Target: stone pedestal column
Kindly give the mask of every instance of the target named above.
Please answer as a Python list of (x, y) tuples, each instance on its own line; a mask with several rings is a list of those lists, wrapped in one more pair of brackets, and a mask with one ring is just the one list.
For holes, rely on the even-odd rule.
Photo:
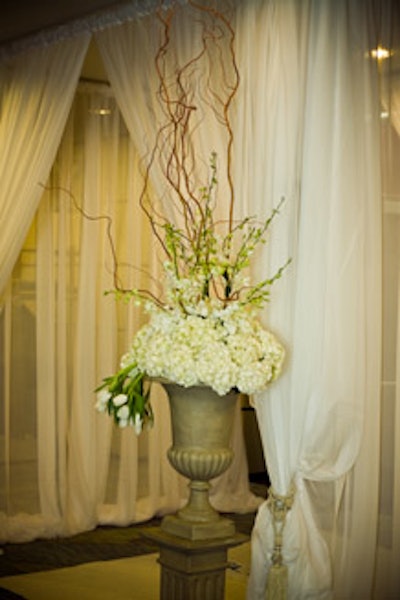
[(159, 563), (161, 567), (161, 577), (160, 600), (224, 600), (225, 594), (225, 571), (228, 565), (227, 554), (229, 548), (239, 545), (249, 540), (248, 536), (241, 534), (235, 534), (227, 538), (208, 540), (192, 541), (169, 534), (159, 528), (150, 528), (143, 535), (157, 544), (160, 548)]

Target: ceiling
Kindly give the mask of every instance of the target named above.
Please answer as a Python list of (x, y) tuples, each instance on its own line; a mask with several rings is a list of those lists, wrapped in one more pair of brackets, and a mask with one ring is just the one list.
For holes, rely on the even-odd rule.
[[(40, 32), (50, 31), (58, 27), (89, 17), (94, 17), (103, 13), (132, 3), (132, 0), (59, 0), (55, 3), (55, 0), (2, 0), (2, 13), (0, 21), (0, 47), (6, 47), (11, 44), (21, 42), (25, 39), (36, 35)], [(82, 70), (83, 78), (101, 81), (107, 81), (107, 76), (100, 55), (94, 42), (91, 42)]]
[[(27, 37), (34, 36), (41, 32), (54, 29), (63, 25), (98, 15), (134, 4), (138, 5), (145, 4), (149, 0), (2, 0), (1, 7), (0, 32), (0, 49), (5, 46), (23, 41)], [(92, 41), (83, 68), (82, 77), (90, 79), (105, 81), (107, 77), (96, 45)], [(392, 58), (391, 71), (400, 72), (400, 57), (397, 51)], [(397, 13), (392, 18), (392, 28), (400, 28), (400, 19)]]
[(131, 4), (131, 0), (30, 0), (2, 0), (1, 6), (0, 33), (0, 45), (8, 44), (35, 34), (41, 31), (59, 26), (75, 20), (84, 18), (95, 13), (100, 13), (115, 7)]

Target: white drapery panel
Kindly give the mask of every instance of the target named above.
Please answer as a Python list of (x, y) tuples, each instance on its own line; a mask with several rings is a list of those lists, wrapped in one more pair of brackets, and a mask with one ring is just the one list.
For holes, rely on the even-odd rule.
[[(104, 297), (104, 291), (112, 289), (114, 264), (109, 239), (106, 234), (108, 219), (112, 219), (112, 234), (117, 255), (126, 266), (130, 285), (141, 287), (147, 284), (146, 272), (150, 270), (151, 256), (147, 251), (149, 230), (136, 207), (138, 188), (138, 156), (125, 128), (113, 97), (108, 90), (90, 92), (90, 88), (77, 94), (74, 121), (66, 131), (56, 166), (54, 185), (73, 190), (78, 204), (88, 217), (103, 217), (99, 220), (82, 219), (69, 202), (73, 216), (78, 217), (79, 229), (75, 236), (71, 224), (61, 231), (59, 220), (53, 220), (53, 230), (57, 228), (59, 241), (67, 248), (66, 261), (73, 261), (74, 279), (49, 283), (53, 292), (42, 287), (43, 316), (50, 311), (47, 298), (56, 295), (54, 307), (65, 311), (65, 300), (71, 294), (73, 299), (71, 312), (56, 319), (57, 327), (72, 328), (72, 338), (65, 354), (58, 357), (52, 371), (60, 369), (73, 380), (61, 387), (56, 411), (69, 415), (66, 428), (60, 431), (60, 440), (67, 440), (69, 458), (65, 469), (66, 491), (63, 519), (68, 532), (87, 529), (101, 523), (125, 524), (146, 519), (178, 508), (180, 500), (179, 481), (166, 461), (166, 451), (169, 441), (168, 406), (161, 394), (154, 394), (155, 429), (138, 438), (131, 429), (122, 431), (116, 430), (110, 419), (94, 412), (94, 390), (104, 376), (115, 371), (121, 356), (129, 346), (133, 332), (138, 327), (140, 318), (134, 306), (117, 303), (112, 295)], [(50, 252), (48, 245), (41, 251), (39, 257), (46, 261), (48, 256), (62, 256), (63, 252)], [(46, 332), (43, 320), (37, 327), (49, 340), (43, 340), (45, 347), (52, 341), (52, 332)], [(66, 202), (56, 189), (57, 205), (62, 206)], [(54, 337), (56, 342), (65, 339), (62, 332)], [(62, 275), (69, 264), (59, 263)], [(42, 424), (48, 413), (43, 405)], [(49, 273), (50, 265), (45, 265), (42, 273)], [(103, 117), (97, 113), (101, 110), (110, 112)], [(68, 398), (68, 410), (61, 410)], [(56, 488), (53, 494), (60, 494), (63, 488)], [(51, 431), (57, 430), (57, 424), (52, 422)]]
[(0, 194), (0, 221), (2, 225), (2, 233), (0, 243), (0, 293), (4, 290), (36, 210), (42, 191), (39, 184), (47, 180), (59, 144), (71, 104), (87, 47), (89, 36), (83, 33), (80, 37), (33, 50), (27, 55), (23, 54), (2, 65), (0, 138), (0, 176), (2, 182)]
[[(148, 161), (160, 127), (166, 122), (157, 99), (158, 79), (154, 61), (161, 37), (160, 23), (153, 15), (95, 34), (112, 87), (130, 133), (143, 159), (142, 168)], [(250, 509), (260, 503), (249, 491), (248, 474), (240, 411), (237, 410), (232, 442), (235, 458), (227, 472), (213, 482), (210, 498), (216, 508), (225, 511)], [(197, 101), (202, 89), (195, 81), (196, 93), (193, 101), (201, 113), (196, 119), (195, 133), (193, 137), (193, 144), (195, 148), (196, 166), (191, 176), (198, 177), (198, 187), (206, 183), (209, 173), (209, 159), (212, 152), (216, 151), (218, 159), (219, 198), (224, 198), (226, 160), (226, 133), (212, 112), (207, 110)], [(191, 11), (185, 11), (177, 17), (171, 37), (172, 68), (175, 60), (181, 66), (200, 52), (202, 31)], [(168, 214), (177, 216), (176, 207), (172, 206), (165, 176), (155, 162), (155, 168), (151, 175), (151, 180), (162, 207)], [(219, 92), (218, 87), (221, 83), (221, 71), (213, 73), (208, 62), (203, 62), (200, 67), (205, 71), (195, 71), (195, 79), (206, 83), (205, 90), (210, 85)], [(223, 218), (227, 218), (227, 204), (221, 203), (220, 207)], [(225, 61), (229, 66), (229, 57)]]
[[(2, 446), (8, 449), (2, 462), (2, 539), (15, 541), (74, 533), (95, 527), (99, 523), (126, 524), (178, 509), (182, 497), (181, 482), (167, 462), (166, 449), (170, 442), (168, 405), (160, 390), (154, 394), (155, 429), (137, 438), (131, 429), (122, 431), (115, 428), (110, 419), (94, 410), (94, 390), (105, 376), (115, 371), (122, 353), (126, 351), (140, 320), (137, 309), (116, 302), (113, 296), (104, 296), (104, 291), (113, 287), (113, 259), (107, 229), (110, 218), (117, 254), (123, 256), (127, 282), (140, 287), (148, 280), (143, 274), (151, 257), (145, 243), (149, 232), (136, 207), (138, 158), (108, 86), (93, 90), (89, 87), (78, 91), (48, 185), (28, 240), (14, 273), (11, 300), (3, 312), (3, 338), (13, 340), (6, 348), (10, 401), (5, 409), (6, 425)], [(99, 109), (110, 113), (104, 116), (98, 114)]]
[[(381, 212), (379, 158), (379, 119), (375, 70), (366, 53), (376, 39), (369, 39), (369, 5), (363, 2), (284, 2), (246, 2), (238, 13), (237, 28), (243, 87), (239, 103), (239, 117), (247, 126), (236, 132), (236, 146), (242, 150), (236, 165), (242, 176), (237, 181), (249, 203), (248, 212), (265, 216), (283, 195), (287, 198), (280, 217), (274, 223), (271, 240), (258, 265), (258, 273), (272, 272), (291, 255), (294, 262), (274, 290), (266, 320), (286, 342), (289, 351), (286, 372), (267, 392), (254, 398), (272, 486), (279, 495), (287, 496), (294, 484), (296, 492), (284, 531), (283, 557), (289, 568), (289, 598), (368, 598), (372, 589), (377, 518), (379, 435)], [(259, 510), (252, 540), (252, 570), (248, 594), (249, 600), (263, 599), (274, 544), (273, 521), (266, 503)]]

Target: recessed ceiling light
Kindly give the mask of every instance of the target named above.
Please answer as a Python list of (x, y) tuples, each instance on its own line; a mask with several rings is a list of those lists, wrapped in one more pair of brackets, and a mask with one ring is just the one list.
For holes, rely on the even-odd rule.
[(110, 115), (111, 113), (111, 109), (107, 108), (100, 108), (102, 107), (98, 108), (91, 109), (88, 111), (92, 114), (103, 116)]
[(381, 46), (379, 46), (376, 48), (371, 50), (370, 55), (374, 58), (378, 60), (382, 60), (386, 59), (394, 53), (390, 50)]

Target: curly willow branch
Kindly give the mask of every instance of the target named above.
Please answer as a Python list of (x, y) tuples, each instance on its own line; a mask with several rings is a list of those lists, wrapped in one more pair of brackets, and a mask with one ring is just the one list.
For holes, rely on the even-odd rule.
[[(157, 94), (161, 110), (167, 120), (157, 132), (155, 142), (144, 175), (144, 181), (139, 201), (140, 205), (150, 222), (151, 228), (167, 257), (172, 258), (163, 240), (163, 229), (167, 220), (164, 216), (157, 213), (149, 193), (150, 175), (157, 159), (167, 183), (174, 192), (179, 212), (183, 217), (186, 236), (193, 250), (199, 245), (197, 237), (202, 230), (195, 221), (199, 220), (205, 224), (206, 217), (201, 199), (197, 196), (192, 175), (194, 164), (194, 156), (191, 137), (196, 127), (192, 123), (192, 117), (198, 109), (193, 87), (191, 87), (189, 79), (209, 50), (210, 40), (216, 45), (219, 65), (222, 70), (225, 97), (213, 90), (209, 77), (207, 92), (214, 102), (201, 98), (225, 129), (227, 136), (226, 153), (227, 163), (226, 174), (229, 191), (228, 228), (230, 233), (233, 228), (234, 208), (235, 200), (232, 173), (232, 153), (234, 136), (229, 114), (233, 99), (238, 89), (240, 81), (234, 46), (235, 40), (235, 32), (228, 18), (220, 11), (209, 5), (189, 0), (187, 5), (199, 14), (199, 21), (203, 29), (200, 50), (182, 65), (174, 64), (173, 81), (168, 75), (167, 61), (170, 51), (172, 22), (178, 11), (176, 4), (166, 8), (162, 1), (157, 14), (162, 30), (162, 38), (154, 59), (156, 73), (159, 80)], [(228, 47), (227, 59), (221, 48), (221, 41), (227, 37)], [(227, 81), (226, 61), (231, 65), (231, 82)], [(210, 59), (209, 64), (216, 63), (214, 54)]]
[(229, 49), (231, 61), (231, 65), (234, 71), (234, 80), (227, 98), (223, 106), (223, 117), (222, 121), (226, 127), (228, 135), (227, 156), (227, 177), (230, 190), (229, 225), (229, 231), (232, 232), (235, 199), (232, 172), (232, 155), (234, 136), (229, 116), (229, 109), (239, 87), (240, 80), (240, 76), (235, 53), (235, 32), (229, 20), (220, 12), (213, 8), (202, 5), (193, 0), (189, 0), (189, 4), (194, 7), (206, 12), (222, 22), (225, 26), (229, 34)]
[(141, 297), (146, 297), (150, 299), (156, 304), (162, 308), (163, 304), (150, 290), (144, 289), (137, 289), (133, 290), (123, 287), (120, 281), (119, 274), (119, 268), (120, 264), (117, 258), (116, 248), (112, 232), (113, 219), (108, 215), (91, 215), (84, 210), (79, 204), (71, 191), (61, 186), (49, 186), (42, 184), (38, 184), (46, 191), (58, 191), (66, 194), (70, 199), (76, 211), (87, 220), (92, 222), (105, 221), (106, 223), (106, 234), (110, 249), (113, 267), (112, 270), (114, 289), (122, 295), (130, 294), (134, 294)]

